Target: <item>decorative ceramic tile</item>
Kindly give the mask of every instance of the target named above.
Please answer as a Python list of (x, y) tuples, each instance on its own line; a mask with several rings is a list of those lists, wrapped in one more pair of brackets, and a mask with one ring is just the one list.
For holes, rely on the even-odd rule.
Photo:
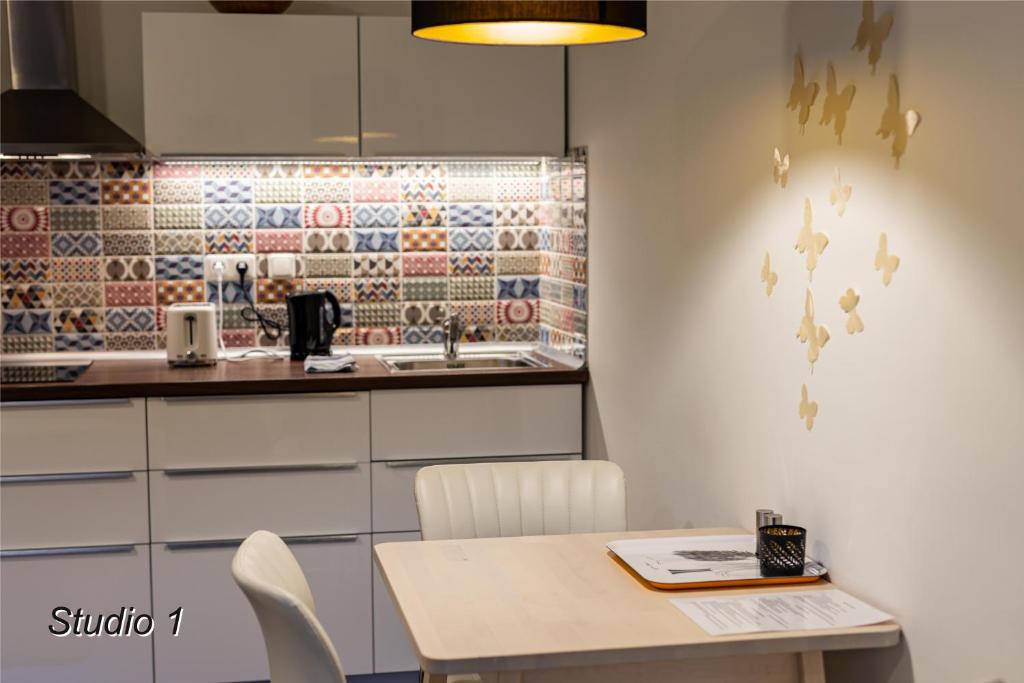
[(203, 260), (201, 256), (182, 255), (184, 256), (156, 256), (155, 261), (155, 279), (160, 280), (194, 280), (203, 278)]
[(401, 231), (402, 251), (418, 252), (445, 251), (447, 247), (447, 230), (443, 228), (406, 228)]
[(223, 307), (224, 320), (223, 324), (225, 329), (253, 329), (254, 324), (243, 317), (242, 312), (249, 305), (237, 305), (225, 304)]
[(516, 229), (512, 228), (502, 228), (497, 231), (495, 248), (499, 251), (532, 251), (540, 248), (540, 243), (538, 231), (533, 228)]
[(466, 179), (454, 178), (447, 183), (447, 198), (449, 202), (492, 202), (494, 197), (494, 182), (489, 178), (470, 178)]
[(105, 323), (107, 332), (140, 332), (155, 331), (156, 317), (155, 308), (132, 307), (134, 308), (108, 308), (105, 312)]
[(205, 301), (205, 286), (202, 280), (176, 280), (172, 281), (156, 281), (156, 298), (159, 305), (166, 306), (176, 303), (189, 303)]
[(151, 203), (152, 196), (150, 182), (146, 180), (103, 180), (102, 185), (102, 203), (106, 205), (130, 205)]
[(355, 252), (395, 252), (399, 251), (399, 230), (389, 230), (380, 229), (376, 230), (355, 230)]
[(405, 277), (402, 281), (402, 292), (404, 301), (425, 301), (438, 300), (443, 301), (448, 299), (448, 279), (444, 277), (418, 278)]
[(0, 303), (4, 309), (44, 309), (51, 307), (50, 292), (50, 286), (45, 284), (5, 283), (0, 288)]
[(72, 333), (79, 334), (101, 332), (104, 324), (104, 317), (102, 309), (94, 308), (68, 308), (54, 310), (54, 331), (58, 333)]
[(399, 325), (401, 317), (400, 304), (393, 303), (376, 302), (378, 303), (356, 303), (355, 308), (355, 320), (360, 327), (386, 327)]
[(401, 256), (395, 253), (375, 254), (359, 254), (354, 257), (354, 263), (353, 276), (362, 278), (371, 277), (397, 277), (401, 272)]
[(394, 301), (399, 300), (401, 290), (399, 278), (373, 278), (371, 279), (360, 279), (354, 280), (354, 297), (357, 302)]
[(247, 348), (256, 346), (256, 330), (249, 329), (235, 330), (225, 330), (223, 333), (224, 345), (229, 348)]
[(440, 325), (447, 316), (447, 303), (443, 301), (433, 302), (407, 302), (402, 305), (401, 320), (402, 325), (416, 326), (423, 325)]
[(256, 227), (262, 229), (302, 228), (302, 205), (256, 205)]
[(7, 180), (17, 180), (44, 179), (50, 177), (51, 166), (45, 162), (33, 161), (3, 161), (0, 165), (0, 178)]
[(391, 179), (354, 179), (352, 189), (353, 201), (359, 203), (379, 203), (398, 202), (400, 197), (400, 188), (399, 181)]
[(308, 163), (303, 165), (303, 175), (307, 178), (346, 178), (350, 176), (351, 170), (349, 166), (345, 164), (331, 163)]
[(323, 290), (331, 292), (339, 301), (343, 303), (352, 301), (354, 296), (352, 282), (349, 278), (307, 278), (305, 282), (305, 290), (310, 291)]
[(51, 271), (51, 277), (54, 282), (69, 282), (98, 281), (103, 279), (103, 259), (94, 257), (84, 258), (58, 258), (52, 260)]
[(153, 350), (157, 348), (156, 343), (156, 335), (151, 332), (145, 332), (143, 333), (109, 333), (104, 336), (105, 350), (110, 351), (138, 351)]
[(356, 331), (356, 344), (366, 346), (370, 346), (393, 345), (401, 343), (400, 327), (389, 327), (387, 328), (358, 328)]
[(17, 311), (2, 311), (2, 335), (19, 335), (42, 334), (52, 332), (52, 321), (51, 312), (47, 310), (21, 310)]
[(356, 337), (355, 330), (348, 328), (338, 328), (335, 332), (333, 339), (333, 345), (345, 347), (354, 346), (356, 343)]
[(308, 253), (348, 252), (352, 250), (352, 236), (349, 230), (306, 230), (303, 235), (304, 250)]
[(102, 226), (104, 231), (141, 230), (151, 230), (151, 209), (149, 205), (141, 205), (139, 206), (120, 206), (102, 207)]
[(257, 305), (257, 309), (261, 315), (281, 326), (285, 332), (288, 328), (288, 317), (287, 308), (285, 303), (261, 303)]
[(51, 207), (49, 211), (51, 229), (57, 231), (95, 231), (101, 229), (100, 210), (95, 207)]
[(493, 230), (489, 228), (454, 228), (448, 230), (448, 247), (450, 251), (481, 251), (494, 250)]
[(352, 257), (348, 255), (313, 255), (311, 254), (306, 256), (306, 276), (311, 278), (332, 277), (346, 277), (350, 276), (352, 269)]
[[(0, 234), (0, 252), (6, 258), (15, 258), (50, 257), (50, 233), (21, 233), (10, 232)], [(98, 236), (97, 233), (90, 233)]]
[(253, 253), (253, 233), (249, 231), (218, 231), (216, 232), (206, 232), (204, 236), (206, 247), (206, 253)]
[(208, 162), (200, 164), (203, 177), (216, 179), (224, 178), (247, 179), (257, 177), (256, 164), (250, 162), (232, 161), (225, 161), (223, 162)]
[(205, 203), (212, 204), (234, 204), (251, 203), (253, 198), (252, 181), (236, 178), (208, 179), (203, 181), (203, 198)]
[(303, 251), (303, 233), (295, 230), (259, 230), (255, 232), (256, 243), (256, 251), (264, 253), (283, 252), (299, 253)]
[(507, 254), (503, 253), (496, 254), (496, 273), (500, 275), (522, 274), (523, 275), (535, 275), (539, 274), (540, 260), (539, 254), (535, 253), (511, 253)]
[(50, 222), (49, 208), (44, 207), (0, 207), (0, 231), (7, 232), (44, 232), (49, 230)]
[(103, 285), (99, 282), (79, 282), (75, 283), (61, 283), (53, 285), (53, 306), (59, 308), (90, 307), (99, 308), (104, 305)]
[(454, 277), (462, 277), (488, 275), (493, 275), (495, 258), (493, 253), (462, 253), (460, 254), (450, 254), (448, 258), (449, 262), (449, 274)]
[(525, 227), (538, 225), (540, 212), (538, 204), (534, 203), (513, 203), (511, 204), (497, 204), (495, 211), (495, 225), (500, 226), (520, 226)]
[(496, 329), (496, 340), (500, 342), (537, 342), (539, 339), (539, 325), (533, 324), (526, 324), (524, 325), (499, 325)]
[(361, 163), (355, 165), (354, 176), (358, 178), (389, 178), (396, 175), (397, 171), (396, 165), (391, 163)]
[(356, 228), (383, 228), (398, 227), (400, 223), (400, 213), (398, 205), (392, 204), (366, 204), (356, 206), (353, 211), (353, 223)]
[[(45, 205), (51, 203), (47, 183), (40, 181), (12, 181), (3, 183), (0, 189), (0, 200), (6, 205)], [(72, 203), (70, 202), (53, 202), (57, 203)]]
[(350, 202), (352, 198), (351, 181), (345, 180), (306, 180), (303, 189), (305, 203), (335, 203)]
[(444, 226), (447, 222), (447, 211), (445, 205), (412, 204), (408, 204), (403, 206), (402, 223), (403, 226), (412, 227), (427, 227)]
[(162, 231), (154, 234), (156, 254), (203, 254), (203, 232), (197, 230), (189, 231)]
[(449, 177), (456, 178), (489, 178), (495, 174), (495, 164), (492, 162), (458, 161), (458, 162), (448, 162), (448, 169)]
[[(253, 294), (254, 284), (252, 280), (248, 278), (243, 287), (239, 282), (230, 281), (222, 283), (223, 299), (226, 304), (244, 304), (250, 301), (255, 301)], [(206, 282), (207, 301), (217, 303), (220, 297), (217, 282)]]
[(50, 258), (45, 258), (4, 258), (0, 263), (0, 274), (2, 274), (2, 282), (47, 282), (51, 277)]
[(2, 353), (7, 354), (45, 353), (54, 351), (53, 337), (49, 335), (14, 335), (12, 336), (4, 336), (2, 340)]
[(467, 325), (463, 330), (460, 340), (463, 343), (469, 343), (488, 342), (494, 340), (494, 326), (479, 326)]
[(107, 280), (116, 281), (131, 281), (152, 280), (155, 272), (153, 257), (113, 257), (104, 259), (104, 275)]
[(443, 343), (445, 337), (443, 328), (439, 326), (419, 325), (421, 326), (402, 326), (402, 344), (438, 344)]
[(162, 163), (154, 165), (153, 174), (155, 178), (199, 178), (202, 174), (202, 167), (198, 164)]
[(258, 178), (302, 178), (302, 164), (297, 162), (271, 162), (271, 163), (256, 164), (256, 173)]
[(447, 176), (447, 162), (420, 161), (403, 163), (398, 165), (398, 175), (404, 178), (423, 178), (442, 179)]
[(100, 166), (100, 171), (103, 178), (115, 180), (143, 179), (149, 176), (149, 169), (150, 165), (141, 161), (115, 160), (102, 162)]
[(49, 182), (49, 199), (51, 204), (58, 205), (98, 205), (100, 201), (100, 182), (88, 180), (55, 180)]
[(347, 228), (352, 226), (352, 211), (351, 206), (343, 204), (306, 204), (303, 210), (303, 225), (308, 228)]
[(302, 289), (302, 280), (297, 278), (292, 280), (281, 280), (259, 279), (257, 285), (257, 302), (264, 304), (285, 303), (287, 295)]
[(79, 351), (77, 352), (92, 351), (100, 351), (105, 350), (104, 336), (100, 334), (92, 333), (88, 334), (57, 334), (54, 338), (54, 350), (58, 352)]
[(452, 204), (449, 208), (449, 225), (453, 227), (481, 227), (492, 226), (494, 223), (494, 212), (493, 205), (487, 204)]
[(499, 178), (496, 184), (496, 200), (502, 202), (535, 202), (540, 199), (541, 191), (541, 184), (538, 178)]
[(154, 214), (154, 225), (156, 229), (198, 229), (204, 227), (204, 217), (203, 206), (156, 206), (153, 208)]
[(257, 180), (255, 187), (255, 202), (260, 203), (276, 204), (281, 203), (301, 203), (303, 199), (303, 182), (298, 180), (272, 179), (274, 180)]
[(155, 180), (154, 185), (154, 202), (158, 204), (200, 204), (203, 198), (202, 183), (198, 178), (179, 180)]
[(540, 299), (515, 299), (517, 300), (500, 301), (496, 302), (496, 319), (499, 325), (516, 324), (536, 324), (540, 322)]
[(497, 279), (497, 299), (540, 299), (539, 286), (540, 278), (535, 276), (499, 276)]
[(502, 162), (496, 163), (494, 172), (496, 177), (501, 178), (517, 178), (521, 177), (525, 178), (539, 176), (541, 171), (539, 162), (515, 161), (510, 162)]
[(401, 181), (401, 200), (405, 202), (445, 202), (447, 198), (446, 185), (445, 181), (437, 179), (412, 179)]
[[(104, 234), (102, 245), (102, 252), (107, 255), (143, 255), (154, 254), (154, 232), (112, 232)], [(76, 233), (62, 233), (62, 235), (72, 235)]]
[[(60, 232), (51, 234), (52, 253), (56, 257), (85, 256), (100, 256), (103, 252), (103, 238), (99, 232)], [(5, 251), (9, 252), (4, 241)]]
[(217, 205), (205, 207), (203, 218), (203, 225), (206, 229), (225, 230), (233, 230), (250, 229), (253, 225), (254, 216), (252, 207), (247, 205)]
[(446, 254), (426, 253), (405, 253), (403, 260), (403, 276), (436, 276), (447, 275), (448, 269), (448, 260)]
[(105, 302), (107, 306), (155, 306), (155, 290), (153, 282), (108, 282), (103, 285)]
[(464, 277), (462, 278), (451, 278), (449, 285), (449, 295), (452, 300), (494, 300), (494, 279), (490, 277)]

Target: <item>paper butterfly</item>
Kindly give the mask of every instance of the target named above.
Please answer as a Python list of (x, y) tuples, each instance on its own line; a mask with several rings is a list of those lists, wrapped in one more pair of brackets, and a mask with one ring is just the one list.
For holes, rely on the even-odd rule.
[(811, 290), (807, 288), (805, 298), (805, 312), (798, 329), (796, 335), (800, 342), (808, 344), (807, 356), (813, 373), (813, 364), (819, 359), (821, 350), (831, 338), (827, 327), (823, 325), (816, 325), (814, 318), (815, 317), (813, 298)]
[(788, 153), (783, 157), (778, 147), (774, 148), (773, 165), (773, 179), (775, 183), (780, 185), (780, 187), (785, 188), (788, 182), (788, 174), (790, 166), (790, 157)]
[(778, 273), (771, 271), (769, 253), (765, 252), (763, 264), (761, 271), (761, 281), (766, 284), (766, 295), (771, 296), (774, 288), (778, 281)]
[(843, 185), (838, 166), (835, 170), (833, 187), (830, 192), (830, 204), (836, 207), (838, 215), (841, 217), (845, 214), (846, 207), (852, 193), (852, 187), (849, 185)]
[(805, 83), (804, 68), (801, 55), (798, 51), (795, 57), (794, 66), (794, 78), (791, 88), (787, 108), (799, 112), (798, 118), (801, 133), (803, 133), (810, 114), (811, 109), (819, 91), (819, 86), (817, 82)]
[(904, 112), (900, 110), (900, 99), (898, 79), (894, 73), (890, 77), (887, 98), (887, 105), (882, 115), (881, 121), (876, 133), (884, 139), (893, 136), (892, 151), (896, 168), (898, 168), (900, 160), (906, 150), (908, 138), (914, 134), (921, 121), (921, 115), (915, 110), (911, 109)]
[(800, 253), (807, 255), (806, 266), (810, 277), (817, 265), (819, 259), (830, 241), (827, 234), (823, 232), (813, 233), (812, 228), (812, 210), (810, 198), (805, 198), (803, 224), (794, 248)]
[(845, 294), (839, 298), (839, 304), (842, 310), (848, 314), (846, 325), (846, 329), (849, 334), (856, 334), (864, 331), (864, 325), (862, 320), (856, 310), (861, 296), (852, 288), (848, 288)]
[(868, 60), (874, 74), (880, 57), (882, 44), (887, 38), (893, 25), (894, 19), (892, 13), (886, 13), (876, 21), (874, 17), (874, 4), (872, 0), (864, 0), (862, 7), (862, 18), (857, 30), (856, 38), (852, 48), (862, 52), (868, 46)]
[(851, 106), (857, 88), (853, 83), (846, 85), (840, 93), (837, 84), (837, 80), (833, 64), (829, 62), (827, 66), (826, 93), (823, 105), (823, 111), (819, 123), (823, 126), (833, 122), (833, 129), (840, 145), (842, 144), (842, 136), (846, 126), (847, 114)]
[(808, 431), (812, 430), (818, 411), (818, 405), (816, 401), (810, 401), (808, 398), (808, 390), (806, 384), (802, 384), (801, 399), (799, 406), (799, 417), (804, 420)]
[(883, 231), (879, 237), (879, 244), (875, 259), (875, 271), (882, 271), (882, 279), (883, 283), (886, 287), (891, 283), (892, 275), (898, 268), (900, 263), (899, 257), (888, 254), (887, 235)]

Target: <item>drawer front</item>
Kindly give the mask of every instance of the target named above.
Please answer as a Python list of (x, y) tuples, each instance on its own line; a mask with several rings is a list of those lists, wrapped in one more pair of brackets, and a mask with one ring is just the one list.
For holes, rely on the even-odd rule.
[(208, 470), (155, 471), (150, 474), (152, 537), (154, 542), (186, 541), (210, 539), (243, 538), (256, 529), (266, 529), (283, 536), (364, 533), (370, 532), (370, 463), (357, 463), (340, 468), (324, 466), (282, 471)]
[[(195, 683), (233, 681), (266, 680), (269, 674), (263, 638), (253, 610), (231, 575), (230, 566), (238, 545), (185, 548), (156, 544), (153, 548), (153, 594), (157, 614), (164, 615), (182, 607), (182, 624), (178, 637), (173, 637), (168, 630), (158, 631), (155, 636), (156, 678), (160, 683)], [(347, 675), (372, 673), (372, 614), (370, 564), (370, 539), (368, 535), (307, 540), (316, 542), (288, 543), (305, 573), (313, 595), (318, 617), (335, 646)]]
[(40, 548), (149, 543), (149, 520), (146, 472), (110, 472), (61, 475), (35, 475), (7, 476), (0, 478), (0, 542), (3, 548)]
[(369, 459), (369, 393), (363, 393), (184, 398), (157, 398), (148, 400), (150, 464), (152, 468), (233, 466), (240, 465), (275, 465), (293, 463), (299, 457), (303, 463), (329, 463), (343, 461), (364, 461)]
[(582, 397), (580, 384), (528, 386), (373, 391), (372, 454), (374, 460), (476, 457), (485, 456), (566, 454), (582, 452)]
[[(373, 572), (373, 597), (374, 669), (375, 673), (386, 673), (418, 670), (420, 666), (405, 625), (380, 574), (380, 570), (374, 561)], [(419, 532), (403, 533), (373, 534), (373, 546), (381, 543), (415, 541), (421, 540)]]
[(391, 532), (414, 531), (420, 528), (414, 493), (415, 478), (421, 468), (431, 465), (455, 462), (461, 463), (476, 462), (502, 462), (579, 459), (580, 455), (574, 455), (480, 458), (461, 458), (454, 460), (400, 460), (384, 462), (373, 462), (372, 467), (372, 482), (373, 532)]
[(4, 456), (0, 459), (0, 475), (138, 470), (147, 469), (145, 399), (97, 399), (77, 401), (10, 402), (0, 404), (0, 448)]
[[(79, 683), (108, 683), (112, 681), (152, 681), (152, 638), (130, 637), (55, 637), (47, 627), (64, 628), (52, 618), (54, 607), (63, 606), (92, 615), (117, 613), (122, 606), (135, 608), (135, 614), (153, 614), (150, 602), (149, 547), (144, 545), (100, 549), (65, 549), (63, 554), (10, 557), (6, 552), (0, 561), (0, 646), (3, 656), (0, 678), (6, 683), (51, 683), (55, 681), (75, 681)], [(168, 627), (165, 617), (158, 612), (154, 617), (156, 632)]]

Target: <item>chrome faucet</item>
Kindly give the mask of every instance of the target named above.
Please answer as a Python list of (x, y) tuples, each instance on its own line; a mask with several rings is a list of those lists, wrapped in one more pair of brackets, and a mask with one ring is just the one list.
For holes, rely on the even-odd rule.
[(444, 335), (444, 356), (446, 361), (455, 361), (458, 357), (458, 353), (459, 341), (464, 330), (464, 327), (458, 314), (452, 314), (445, 318), (442, 324)]

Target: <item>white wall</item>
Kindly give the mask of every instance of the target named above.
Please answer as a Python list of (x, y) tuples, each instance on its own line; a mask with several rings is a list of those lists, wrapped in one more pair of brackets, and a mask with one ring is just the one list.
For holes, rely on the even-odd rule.
[[(895, 10), (896, 24), (874, 77), (863, 54), (850, 51), (860, 14), (859, 3), (649, 4), (650, 36), (635, 44), (570, 49), (570, 132), (572, 144), (589, 146), (591, 385), (586, 408), (589, 455), (620, 462), (629, 477), (631, 527), (750, 525), (755, 507), (774, 507), (810, 529), (813, 553), (828, 564), (837, 583), (895, 614), (905, 629), (905, 644), (888, 652), (842, 654), (828, 658), (830, 682), (1024, 682), (1024, 595), (1017, 576), (1024, 559), (1020, 505), (1024, 474), (1024, 289), (1020, 113), (1024, 107), (1023, 3), (881, 3), (878, 11)], [(858, 87), (842, 148), (818, 122), (820, 98), (805, 136), (798, 135), (795, 115), (785, 109), (796, 46), (802, 45), (809, 76), (824, 84), (826, 59), (834, 59), (841, 84), (853, 79)], [(807, 195), (814, 201), (816, 224), (833, 238), (813, 279), (818, 316), (833, 332), (812, 377), (796, 336), (808, 275), (793, 248)], [(892, 168), (888, 144), (875, 137), (890, 70), (901, 78), (904, 105), (919, 107), (924, 119), (898, 172)], [(865, 334), (847, 336), (837, 299), (848, 285), (860, 289)], [(882, 229), (903, 262), (887, 290), (871, 264)], [(836, 164), (854, 189), (848, 212), (840, 220), (826, 203)], [(782, 191), (771, 182), (770, 155), (775, 144), (794, 155), (790, 186)], [(796, 414), (803, 382), (820, 405), (819, 421), (809, 434)], [(774, 296), (766, 298), (758, 274), (767, 249), (781, 278)]]

